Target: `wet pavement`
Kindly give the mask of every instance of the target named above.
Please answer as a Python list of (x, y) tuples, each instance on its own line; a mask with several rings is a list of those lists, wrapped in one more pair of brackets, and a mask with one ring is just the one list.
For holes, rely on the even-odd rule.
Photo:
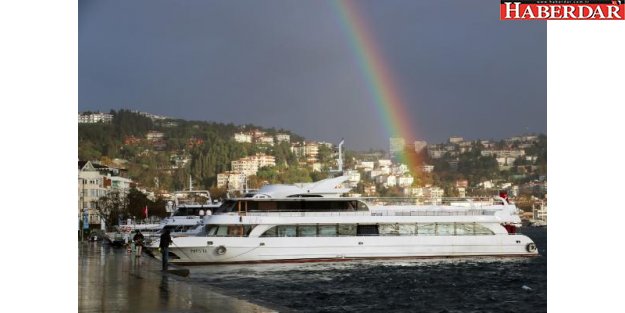
[(80, 312), (270, 312), (285, 311), (278, 308), (269, 308), (260, 306), (247, 301), (227, 296), (208, 286), (201, 286), (187, 278), (160, 271), (161, 262), (146, 255), (138, 258), (133, 253), (129, 253), (124, 249), (111, 247), (105, 243), (95, 242), (79, 243), (78, 308)]

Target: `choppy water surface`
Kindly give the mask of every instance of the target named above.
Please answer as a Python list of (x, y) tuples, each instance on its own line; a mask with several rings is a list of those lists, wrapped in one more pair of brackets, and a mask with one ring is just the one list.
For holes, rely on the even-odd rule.
[(276, 264), (207, 266), (191, 268), (191, 278), (196, 282), (220, 288), (229, 293), (253, 301), (258, 300), (287, 307), (299, 312), (496, 312), (547, 312), (547, 228), (525, 228), (520, 231), (536, 241), (541, 256), (533, 258), (468, 258), (413, 260), (373, 261), (369, 260), (333, 263)]

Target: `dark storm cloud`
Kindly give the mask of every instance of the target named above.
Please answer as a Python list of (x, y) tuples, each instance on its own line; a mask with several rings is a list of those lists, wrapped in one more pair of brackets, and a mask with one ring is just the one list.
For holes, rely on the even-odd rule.
[[(264, 126), (290, 129), (308, 138), (335, 142), (344, 137), (349, 148), (388, 147), (388, 140), (381, 119), (372, 108), (371, 99), (346, 36), (329, 1), (104, 1), (80, 0), (79, 5), (79, 110), (104, 110), (126, 108), (186, 119), (258, 124)], [(410, 119), (421, 137), (432, 142), (441, 141), (452, 134), (472, 138), (498, 138), (528, 131), (546, 132), (546, 23), (498, 21), (498, 4), (486, 1), (358, 1), (358, 6), (373, 32), (409, 108)]]

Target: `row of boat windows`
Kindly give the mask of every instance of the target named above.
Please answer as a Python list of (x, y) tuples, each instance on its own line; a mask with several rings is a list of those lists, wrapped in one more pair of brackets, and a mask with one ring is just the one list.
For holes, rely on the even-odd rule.
[(184, 232), (188, 231), (197, 227), (197, 225), (168, 225), (163, 228), (163, 229), (167, 229), (171, 232)]
[(175, 211), (174, 216), (194, 216), (209, 215), (210, 209), (201, 207), (180, 207)]
[(353, 211), (367, 211), (368, 209), (366, 205), (360, 201), (331, 200), (326, 201), (322, 200), (308, 201), (295, 200), (281, 201), (226, 201), (221, 207), (216, 210), (215, 214), (232, 212), (249, 211), (282, 212), (306, 212), (310, 211), (317, 212), (330, 212)]
[[(384, 224), (370, 225), (348, 224), (328, 224), (306, 225), (280, 225), (272, 227), (263, 233), (260, 237), (326, 237), (349, 236), (413, 236), (417, 235), (426, 236), (451, 236), (474, 235), (494, 235), (494, 232), (480, 224), (476, 223), (414, 223), (412, 224)], [(237, 237), (248, 236), (252, 229), (252, 225), (208, 225), (206, 235), (211, 236)]]

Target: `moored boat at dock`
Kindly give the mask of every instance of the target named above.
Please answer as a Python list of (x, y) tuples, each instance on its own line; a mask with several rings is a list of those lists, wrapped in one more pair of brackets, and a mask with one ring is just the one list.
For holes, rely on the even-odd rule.
[[(487, 202), (471, 202), (467, 205), (417, 205), (413, 204), (395, 205), (375, 205), (371, 200), (339, 197), (332, 193), (300, 191), (285, 193), (284, 189), (273, 186), (242, 198), (226, 200), (211, 216), (205, 217), (205, 224), (197, 236), (174, 238), (170, 250), (170, 262), (181, 264), (203, 264), (216, 263), (314, 261), (343, 260), (366, 258), (444, 257), (463, 256), (534, 256), (538, 254), (534, 242), (526, 236), (515, 232), (520, 223), (517, 207), (504, 198), (496, 197)], [(152, 250), (159, 246), (157, 241), (149, 245)]]

